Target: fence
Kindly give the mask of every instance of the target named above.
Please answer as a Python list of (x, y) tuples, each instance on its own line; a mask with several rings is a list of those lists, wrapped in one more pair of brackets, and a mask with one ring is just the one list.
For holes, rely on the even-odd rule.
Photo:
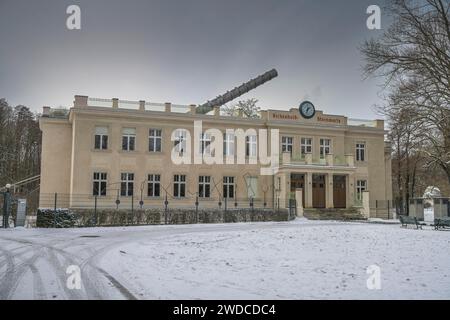
[(130, 196), (126, 197), (118, 195), (114, 196), (109, 195), (105, 196), (95, 196), (84, 194), (41, 193), (39, 208), (54, 209), (69, 208), (88, 209), (126, 209), (130, 210), (169, 207), (176, 208), (215, 208), (219, 209), (236, 208), (270, 208), (274, 207), (272, 200), (267, 197), (259, 198), (250, 198), (246, 197), (238, 198), (204, 198), (194, 195), (190, 195), (183, 197), (174, 197), (168, 194), (158, 197)]
[(41, 217), (48, 221), (45, 225), (66, 225), (64, 221), (58, 222), (58, 215), (69, 216), (67, 209), (77, 214), (76, 220), (81, 221), (83, 226), (92, 225), (118, 225), (141, 224), (156, 224), (161, 223), (165, 224), (182, 223), (260, 221), (279, 220), (282, 214), (287, 213), (287, 217), (282, 220), (290, 220), (296, 216), (295, 200), (290, 201), (288, 210), (276, 207), (265, 198), (224, 198), (218, 199), (204, 198), (193, 195), (179, 198), (168, 195), (156, 198), (109, 196), (97, 196), (77, 194), (65, 194), (54, 193), (40, 195)]
[(406, 212), (405, 204), (403, 202), (395, 200), (370, 200), (370, 218), (392, 219), (397, 216), (403, 214), (403, 212)]

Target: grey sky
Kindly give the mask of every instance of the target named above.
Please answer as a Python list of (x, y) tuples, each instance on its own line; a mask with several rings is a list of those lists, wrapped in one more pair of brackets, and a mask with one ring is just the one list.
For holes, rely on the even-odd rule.
[[(378, 35), (380, 31), (369, 31), (366, 26), (366, 9), (371, 4), (383, 4), (382, 0), (272, 0), (179, 0), (175, 1), (113, 0), (68, 1), (62, 0), (0, 0), (0, 97), (4, 97), (13, 105), (24, 104), (39, 112), (43, 105), (58, 106), (70, 106), (76, 93), (95, 97), (177, 103), (181, 104), (202, 103), (272, 68), (278, 69), (279, 77), (252, 91), (241, 98), (257, 98), (261, 108), (289, 109), (296, 106), (307, 97), (315, 104), (316, 108), (332, 114), (344, 114), (354, 118), (371, 118), (376, 117), (371, 105), (381, 102), (378, 96), (380, 89), (374, 80), (363, 80), (361, 69), (363, 61), (357, 47), (363, 40)], [(71, 4), (77, 4), (81, 7), (82, 27), (80, 31), (66, 30), (66, 7)]]

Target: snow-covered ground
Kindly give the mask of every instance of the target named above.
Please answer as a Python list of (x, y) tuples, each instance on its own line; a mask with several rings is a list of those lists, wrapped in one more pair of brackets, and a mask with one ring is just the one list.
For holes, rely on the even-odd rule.
[[(352, 223), (296, 219), (294, 222), (166, 226), (153, 226), (116, 228), (0, 230), (0, 299), (123, 299), (366, 299), (450, 299), (450, 231), (403, 229), (397, 224)], [(70, 265), (78, 265), (81, 270), (82, 290), (69, 290), (66, 285), (67, 278), (66, 269)], [(372, 265), (380, 266), (381, 290), (368, 290), (366, 269)]]

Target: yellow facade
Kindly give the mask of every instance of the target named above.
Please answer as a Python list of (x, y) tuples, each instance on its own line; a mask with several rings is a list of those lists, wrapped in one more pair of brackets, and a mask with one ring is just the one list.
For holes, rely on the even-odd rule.
[[(210, 191), (207, 198), (200, 198), (201, 206), (217, 206), (218, 202), (224, 202), (224, 177), (234, 177), (234, 196), (227, 199), (229, 207), (238, 201), (240, 205), (248, 205), (252, 196), (257, 206), (286, 206), (299, 186), (304, 194), (304, 207), (309, 208), (316, 206), (334, 208), (336, 202), (348, 208), (358, 204), (358, 198), (363, 183), (365, 191), (369, 189), (371, 200), (392, 200), (390, 148), (384, 140), (385, 133), (383, 120), (356, 122), (343, 116), (327, 115), (318, 110), (312, 119), (303, 119), (296, 108), (289, 111), (273, 110), (261, 111), (261, 118), (253, 119), (220, 115), (218, 107), (210, 114), (196, 114), (195, 106), (181, 107), (167, 103), (163, 105), (150, 105), (142, 101), (123, 103), (116, 99), (108, 100), (90, 99), (84, 96), (75, 96), (74, 104), (67, 116), (56, 116), (52, 109), (45, 107), (40, 122), (42, 133), (42, 151), (40, 208), (54, 207), (54, 193), (58, 198), (58, 207), (92, 207), (95, 200), (99, 206), (114, 207), (116, 199), (120, 199), (120, 206), (139, 205), (139, 200), (144, 207), (163, 206), (166, 195), (171, 206), (185, 207), (193, 206), (199, 194), (199, 175), (208, 177)], [(214, 128), (224, 132), (228, 129), (279, 129), (280, 149), (280, 169), (275, 175), (261, 175), (261, 164), (201, 164), (177, 165), (172, 162), (171, 153), (174, 146), (171, 135), (174, 130), (184, 128), (194, 135), (194, 121), (202, 120), (203, 130)], [(161, 130), (161, 151), (149, 152), (149, 129)], [(94, 195), (94, 173), (106, 173), (106, 194)], [(160, 176), (160, 191), (158, 196), (148, 196), (149, 174)], [(174, 175), (185, 175), (185, 197), (175, 197)], [(133, 173), (133, 196), (123, 194), (123, 173)], [(96, 149), (96, 135), (99, 127), (107, 132), (107, 148), (103, 150)], [(123, 135), (130, 129), (134, 135), (135, 148), (131, 151), (123, 150)], [(302, 138), (311, 139), (311, 150), (301, 150)], [(320, 150), (326, 138), (331, 143), (321, 159)], [(287, 137), (292, 150), (283, 153), (282, 143)], [(364, 161), (357, 157), (357, 145), (363, 149)], [(249, 179), (255, 179), (253, 188), (257, 189), (249, 192)]]

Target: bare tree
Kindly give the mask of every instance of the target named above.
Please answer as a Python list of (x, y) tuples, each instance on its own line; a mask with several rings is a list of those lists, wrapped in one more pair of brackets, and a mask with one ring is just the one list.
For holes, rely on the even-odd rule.
[(20, 105), (14, 108), (9, 105), (5, 99), (0, 99), (0, 186), (4, 186), (7, 183), (13, 183), (28, 177), (39, 174), (40, 170), (41, 134), (38, 123), (37, 116), (30, 111), (29, 108)]
[(222, 107), (222, 112), (227, 115), (232, 116), (238, 116), (241, 112), (244, 117), (251, 118), (258, 118), (259, 116), (260, 108), (256, 106), (257, 101), (259, 100), (253, 98), (251, 99), (243, 100), (239, 101), (235, 104), (230, 106), (226, 106)]
[(415, 120), (416, 112), (414, 108), (394, 109), (388, 106), (380, 110), (388, 119), (391, 126), (388, 137), (390, 139), (393, 153), (392, 158), (393, 178), (394, 186), (393, 190), (395, 199), (402, 204), (401, 209), (406, 208), (406, 213), (408, 210), (407, 203), (411, 197), (415, 197), (418, 175), (424, 158), (418, 150), (420, 150), (422, 141), (420, 124)]
[(379, 39), (372, 39), (364, 43), (361, 50), (366, 59), (365, 72), (366, 76), (379, 76), (384, 78), (386, 89), (390, 91), (388, 106), (394, 113), (406, 108), (414, 108), (414, 119), (421, 135), (420, 152), (425, 156), (430, 167), (438, 166), (446, 175), (450, 184), (450, 2), (441, 0), (426, 0), (422, 1), (408, 0), (391, 0), (386, 8), (393, 16), (393, 23)]

